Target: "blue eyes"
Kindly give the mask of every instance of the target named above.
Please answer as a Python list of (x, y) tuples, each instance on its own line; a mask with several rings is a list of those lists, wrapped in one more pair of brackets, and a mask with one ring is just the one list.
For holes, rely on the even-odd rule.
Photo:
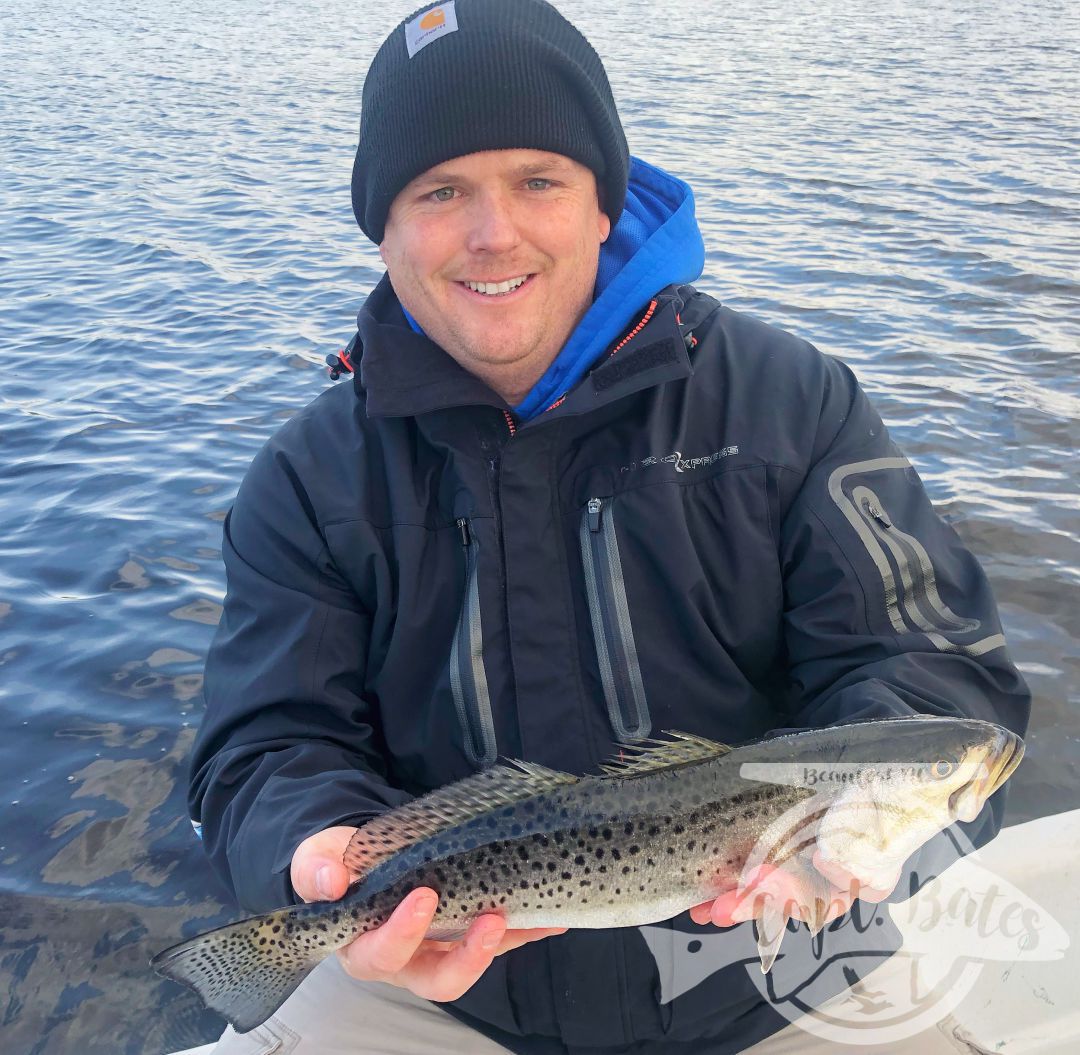
[[(429, 197), (433, 200), (440, 203), (445, 203), (454, 199), (458, 195), (454, 187), (443, 187), (437, 189), (430, 193)], [(530, 190), (537, 191), (543, 191), (549, 189), (553, 184), (552, 180), (544, 178), (534, 178), (527, 181), (526, 185)]]

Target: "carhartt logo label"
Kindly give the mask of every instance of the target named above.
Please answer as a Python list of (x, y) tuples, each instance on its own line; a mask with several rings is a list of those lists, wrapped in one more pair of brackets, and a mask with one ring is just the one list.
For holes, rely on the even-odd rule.
[(406, 42), (410, 58), (414, 57), (420, 50), (441, 37), (458, 30), (454, 0), (449, 1), (431, 9), (418, 16), (405, 26)]

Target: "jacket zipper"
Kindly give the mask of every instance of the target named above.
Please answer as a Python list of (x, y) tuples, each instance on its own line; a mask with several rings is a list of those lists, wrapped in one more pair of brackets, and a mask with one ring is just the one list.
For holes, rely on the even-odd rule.
[(651, 731), (651, 724), (630, 617), (612, 505), (601, 498), (592, 498), (588, 502), (581, 520), (580, 541), (593, 632), (607, 709), (612, 727), (620, 741), (646, 738)]
[(496, 739), (483, 654), (483, 636), (478, 581), (479, 545), (468, 519), (460, 517), (456, 522), (466, 554), (467, 573), (465, 594), (451, 651), (450, 668), (451, 687), (459, 721), (463, 732), (465, 752), (471, 763), (482, 768), (494, 763), (497, 755)]
[(978, 629), (980, 622), (963, 619), (952, 612), (939, 596), (935, 572), (927, 551), (917, 539), (896, 527), (876, 493), (866, 486), (856, 486), (851, 493), (852, 501), (874, 536), (889, 554), (899, 574), (899, 581), (893, 580), (891, 605), (898, 617), (900, 607), (910, 623), (925, 633), (940, 632), (963, 633)]

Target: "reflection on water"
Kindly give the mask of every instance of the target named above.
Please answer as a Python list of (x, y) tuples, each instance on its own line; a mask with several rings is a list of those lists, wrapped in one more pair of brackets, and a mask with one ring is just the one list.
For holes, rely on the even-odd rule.
[[(245, 467), (268, 434), (327, 385), (321, 358), (347, 341), (358, 304), (380, 275), (379, 259), (353, 226), (347, 189), (362, 73), (383, 31), (414, 8), (414, 0), (387, 0), (372, 19), (339, 0), (313, 0), (314, 17), (288, 18), (254, 5), (96, 3), (83, 11), (11, 0), (5, 6), (9, 85), (0, 124), (6, 147), (0, 175), (0, 289), (5, 307), (0, 382), (0, 787), (0, 1046), (5, 1052), (156, 1053), (206, 1040), (220, 1027), (188, 994), (145, 969), (151, 952), (229, 916), (185, 821), (184, 761), (200, 712), (202, 660), (221, 607), (220, 525)], [(733, 3), (716, 12), (688, 0), (670, 0), (664, 20), (643, 0), (562, 0), (607, 60), (634, 152), (683, 176), (694, 186), (709, 254), (702, 287), (841, 356), (857, 371), (942, 510), (984, 562), (995, 584), (1012, 650), (1038, 696), (1026, 761), (1013, 781), (1012, 820), (1080, 805), (1080, 565), (1075, 458), (1080, 431), (1080, 264), (1075, 71), (1080, 62), (1080, 28), (1072, 6), (977, 0), (954, 10), (893, 4)]]

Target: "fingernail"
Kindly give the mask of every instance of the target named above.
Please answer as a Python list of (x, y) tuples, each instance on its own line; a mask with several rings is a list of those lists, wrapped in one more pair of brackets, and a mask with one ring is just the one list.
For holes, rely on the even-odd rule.
[(413, 914), (414, 918), (418, 918), (430, 916), (434, 911), (437, 905), (437, 899), (430, 896), (425, 896), (417, 900), (414, 904)]
[(329, 865), (325, 865), (318, 870), (315, 879), (316, 890), (320, 897), (327, 899), (332, 899), (331, 885), (332, 875), (332, 869)]
[(501, 935), (497, 932), (491, 931), (484, 934), (481, 939), (481, 947), (488, 950), (495, 948), (501, 940)]

